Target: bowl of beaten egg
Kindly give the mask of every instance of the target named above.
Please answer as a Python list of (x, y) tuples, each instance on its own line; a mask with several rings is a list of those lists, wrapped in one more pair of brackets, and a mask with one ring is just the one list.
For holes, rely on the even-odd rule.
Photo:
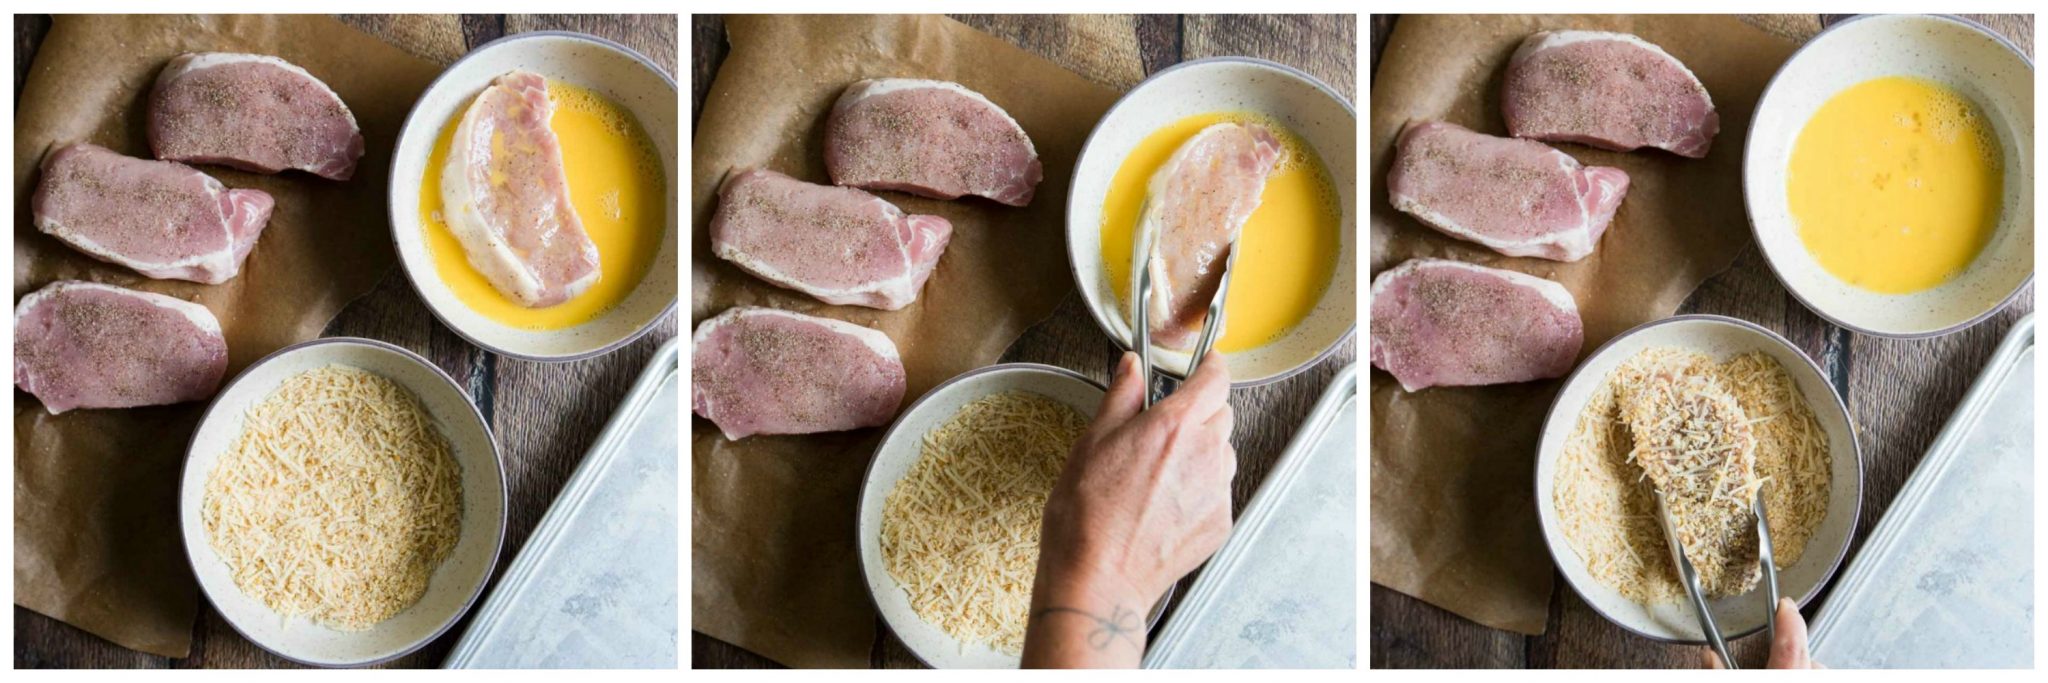
[(181, 476), (180, 525), (188, 559), (204, 595), (230, 626), (258, 646), (296, 662), (321, 666), (358, 666), (387, 661), (418, 649), (453, 628), (479, 596), (495, 567), (505, 528), (506, 488), (497, 445), (481, 413), (451, 378), (421, 357), (395, 346), (367, 339), (325, 338), (290, 346), (255, 362), (221, 389), (193, 435)]
[[(394, 238), (401, 265), (430, 310), (454, 331), (475, 344), (506, 356), (543, 361), (572, 360), (606, 353), (639, 337), (674, 310), (678, 293), (677, 122), (676, 89), (673, 79), (644, 57), (620, 45), (582, 34), (538, 31), (504, 38), (472, 51), (445, 71), (420, 99), (406, 120), (394, 158), (388, 194)], [(553, 111), (545, 128), (559, 144), (559, 166), (566, 177), (566, 199), (595, 253), (595, 268), (584, 263), (580, 283), (563, 300), (522, 299), (478, 266), (476, 239), (458, 239), (461, 213), (445, 204), (452, 188), (471, 186), (444, 172), (451, 153), (461, 159), (458, 125), (500, 78), (516, 72), (536, 73), (545, 80), (545, 95)], [(525, 141), (510, 131), (489, 137), (492, 152), (516, 151)], [(511, 176), (517, 192), (545, 192), (544, 183), (521, 182), (515, 173), (482, 179), (484, 183)], [(516, 241), (499, 257), (540, 261)], [(527, 206), (550, 211), (560, 203), (544, 195), (528, 195)], [(547, 240), (563, 238), (559, 231), (540, 230)], [(532, 210), (511, 219), (526, 220)]]
[(2033, 273), (2033, 76), (2031, 64), (2015, 47), (1981, 27), (1961, 19), (1936, 16), (1866, 16), (1839, 23), (1807, 43), (1776, 75), (1758, 103), (1744, 157), (1745, 199), (1761, 250), (1786, 287), (1808, 307), (1831, 321), (1867, 334), (1905, 338), (1947, 334), (1984, 319), (2029, 286)]
[[(1259, 205), (1241, 231), (1225, 312), (1225, 328), (1216, 348), (1226, 355), (1236, 387), (1274, 382), (1314, 365), (1351, 340), (1356, 320), (1356, 116), (1348, 101), (1309, 75), (1279, 64), (1248, 58), (1226, 57), (1187, 62), (1158, 72), (1123, 96), (1094, 128), (1080, 155), (1068, 200), (1067, 233), (1071, 268), (1091, 314), (1106, 333), (1126, 348), (1131, 348), (1129, 298), (1133, 240), (1150, 179), (1185, 142), (1210, 125), (1227, 122), (1259, 125), (1270, 131), (1281, 145), (1280, 160), (1266, 182)], [(1188, 357), (1155, 344), (1154, 366), (1175, 376), (1184, 375)]]

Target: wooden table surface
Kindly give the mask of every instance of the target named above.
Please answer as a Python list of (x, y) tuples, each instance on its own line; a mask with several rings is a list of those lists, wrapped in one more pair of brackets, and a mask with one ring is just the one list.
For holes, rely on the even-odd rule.
[[(954, 15), (957, 20), (1010, 42), (1103, 85), (1125, 91), (1158, 70), (1185, 60), (1222, 55), (1246, 55), (1289, 64), (1313, 75), (1356, 103), (1356, 18), (1349, 16), (1281, 17), (1077, 16), (1073, 17)], [(1240, 510), (1332, 377), (1356, 358), (1355, 343), (1308, 371), (1276, 384), (1233, 392), (1231, 400), (1237, 415), (1233, 443), (1239, 455), (1239, 473), (1233, 488), (1233, 502)], [(1049, 363), (1078, 371), (1104, 382), (1119, 348), (1096, 327), (1077, 295), (1069, 295), (1050, 319), (1029, 329), (1000, 360)], [(692, 16), (692, 83), (693, 121), (727, 50), (721, 19), (711, 16)], [(692, 666), (698, 668), (774, 667), (774, 662), (702, 634), (692, 633)], [(921, 666), (880, 622), (870, 662), (878, 669)]]
[[(1967, 330), (1935, 339), (1898, 341), (1859, 335), (1826, 322), (1789, 295), (1752, 244), (1728, 271), (1706, 281), (1679, 309), (1679, 313), (1713, 313), (1753, 321), (1785, 335), (1819, 362), (1848, 403), (1863, 446), (1864, 497), (1851, 557), (1872, 529), (2013, 322), (2034, 310), (2034, 292), (2023, 293), (2002, 312)], [(1630, 634), (1592, 611), (1559, 577), (1551, 600), (1547, 633), (1532, 637), (1485, 627), (1375, 583), (1371, 591), (1370, 664), (1373, 668), (1647, 668), (1701, 666), (1705, 647), (1666, 645)], [(1845, 15), (1802, 16), (1747, 19), (1794, 40), (1804, 40)], [(2032, 16), (1969, 16), (2005, 35), (2032, 55)], [(1731, 644), (1735, 659), (1751, 667), (1763, 662), (1768, 643), (1754, 636)], [(1370, 31), (1372, 53), (1377, 59), (1397, 18), (1373, 16)], [(1825, 592), (1803, 612), (1811, 619)]]
[[(494, 581), (506, 568), (657, 348), (677, 334), (677, 317), (674, 313), (636, 342), (601, 357), (570, 363), (539, 363), (503, 358), (467, 343), (434, 318), (396, 265), (374, 291), (345, 308), (324, 332), (326, 336), (363, 336), (399, 345), (428, 358), (467, 388), (499, 439), (509, 491), (508, 526)], [(410, 15), (401, 17), (343, 16), (343, 21), (428, 60), (447, 64), (478, 45), (505, 35), (536, 30), (571, 30), (609, 38), (642, 53), (675, 75), (678, 21), (674, 15), (616, 16)], [(202, 600), (190, 658), (170, 659), (127, 650), (71, 626), (16, 606), (14, 667), (233, 668), (297, 666), (260, 649), (236, 633)], [(16, 18), (16, 93), (51, 20), (36, 16)], [(386, 665), (393, 667), (438, 667), (468, 624), (468, 618), (422, 649)]]

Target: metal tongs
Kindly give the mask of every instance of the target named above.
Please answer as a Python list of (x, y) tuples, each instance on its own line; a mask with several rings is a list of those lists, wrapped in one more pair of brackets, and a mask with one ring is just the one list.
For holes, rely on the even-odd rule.
[[(1134, 349), (1139, 353), (1141, 377), (1145, 387), (1143, 407), (1148, 408), (1170, 390), (1166, 385), (1155, 386), (1154, 367), (1152, 361), (1152, 347), (1149, 328), (1149, 310), (1152, 296), (1149, 260), (1157, 237), (1153, 231), (1144, 229), (1143, 218), (1150, 207), (1150, 196), (1139, 210), (1139, 224), (1132, 252), (1133, 304), (1131, 320)], [(1232, 241), (1221, 279), (1208, 307), (1203, 327), (1189, 358), (1185, 377), (1191, 377), (1216, 341), (1220, 329), (1235, 262), (1239, 251), (1237, 243)]]
[[(1656, 498), (1660, 520), (1669, 549), (1683, 585), (1697, 614), (1701, 628), (1714, 652), (1729, 670), (1740, 668), (1730, 654), (1725, 640), (1709, 608), (1696, 568), (1687, 557), (1677, 535), (1666, 499), (1661, 490), (1651, 487)], [(1775, 640), (1775, 614), (1780, 594), (1773, 547), (1766, 518), (1762, 487), (1759, 487), (1752, 501), (1752, 505), (1759, 542), (1759, 563), (1768, 602), (1765, 630), (1767, 640)]]

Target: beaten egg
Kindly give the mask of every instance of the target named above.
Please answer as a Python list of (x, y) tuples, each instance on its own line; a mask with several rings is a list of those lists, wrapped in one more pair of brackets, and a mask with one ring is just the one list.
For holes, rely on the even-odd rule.
[(556, 108), (549, 126), (560, 141), (572, 206), (599, 253), (601, 276), (588, 290), (567, 301), (547, 308), (528, 308), (499, 292), (471, 265), (461, 245), (442, 217), (441, 170), (451, 150), (455, 132), (468, 106), (461, 107), (444, 126), (429, 157), (421, 188), (420, 210), (426, 245), (440, 277), (464, 304), (498, 322), (521, 329), (552, 330), (576, 326), (598, 318), (627, 298), (645, 276), (662, 244), (667, 216), (666, 179), (659, 153), (632, 113), (589, 89), (549, 79), (547, 95)]
[(1884, 77), (1860, 83), (1832, 96), (1807, 122), (1795, 142), (1788, 171), (1787, 189), (1790, 209), (1805, 247), (1829, 273), (1852, 285), (1880, 293), (1904, 294), (1936, 287), (1965, 270), (1989, 240), (1998, 224), (2004, 180), (2002, 154), (1990, 123), (1973, 101), (1942, 84), (1911, 77)]
[(1193, 115), (1174, 122), (1146, 136), (1121, 163), (1106, 193), (1100, 235), (1104, 266), (1118, 300), (1129, 301), (1135, 233), (1151, 178), (1182, 145), (1207, 126), (1224, 122), (1259, 124), (1269, 129), (1282, 143), (1283, 154), (1263, 190), (1259, 207), (1247, 221), (1234, 248), (1243, 250), (1236, 260), (1225, 305), (1227, 326), (1216, 347), (1225, 354), (1253, 349), (1283, 337), (1313, 311), (1333, 277), (1341, 247), (1342, 205), (1328, 171), (1310, 145), (1296, 134), (1268, 118), (1248, 112), (1222, 112)]

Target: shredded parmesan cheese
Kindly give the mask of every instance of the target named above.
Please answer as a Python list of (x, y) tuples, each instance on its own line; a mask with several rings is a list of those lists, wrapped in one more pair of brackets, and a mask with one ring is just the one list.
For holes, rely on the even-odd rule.
[(301, 616), (340, 631), (363, 631), (411, 606), (423, 596), (434, 571), (455, 546), (461, 530), (461, 472), (447, 442), (412, 393), (391, 380), (360, 369), (338, 365), (311, 370), (290, 378), (249, 412), (243, 430), (207, 478), (201, 515), (210, 541), (241, 590), (283, 616)]
[(1697, 570), (1703, 591), (1712, 598), (1738, 594), (1752, 588), (1760, 574), (1751, 501), (1758, 486), (1754, 471), (1756, 444), (1747, 413), (1720, 381), (1714, 362), (1703, 354), (1684, 354), (1650, 365), (1615, 388), (1633, 443), (1629, 457), (1654, 489), (1663, 493), (1680, 546)]
[(925, 435), (919, 460), (887, 496), (883, 513), (882, 550), (887, 571), (903, 585), (915, 614), (958, 640), (985, 644), (1011, 655), (1021, 653), (1039, 547), (1042, 512), (1071, 447), (1087, 428), (1087, 420), (1069, 405), (1029, 392), (1005, 392), (971, 402), (941, 426)]
[(1779, 568), (1795, 565), (1826, 512), (1832, 467), (1826, 435), (1787, 372), (1771, 356), (1753, 351), (1718, 363), (1705, 355), (1666, 348), (1645, 350), (1612, 372), (1584, 408), (1561, 456), (1554, 477), (1553, 501), (1569, 543), (1586, 562), (1589, 573), (1633, 601), (1650, 604), (1678, 601), (1683, 595), (1665, 543), (1652, 486), (1665, 485), (1686, 554), (1701, 572), (1703, 586), (1711, 596), (1737, 595), (1753, 588), (1759, 574), (1753, 516), (1746, 501), (1762, 487)]

